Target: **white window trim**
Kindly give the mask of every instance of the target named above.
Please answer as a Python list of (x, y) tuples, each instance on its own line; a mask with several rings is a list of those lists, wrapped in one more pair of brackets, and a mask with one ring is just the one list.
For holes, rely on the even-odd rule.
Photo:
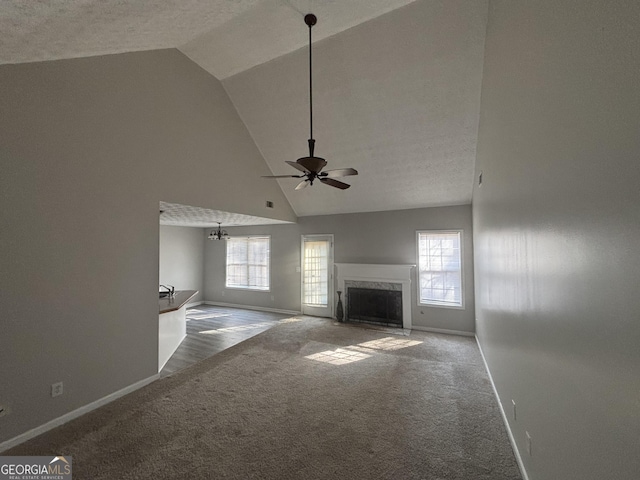
[(225, 240), (225, 263), (224, 267), (225, 279), (225, 289), (234, 290), (239, 290), (257, 292), (271, 292), (271, 283), (272, 285), (271, 276), (271, 235), (262, 235), (256, 234), (254, 235), (241, 235), (229, 236), (228, 239), (237, 238), (235, 239), (242, 238), (248, 239), (251, 238), (268, 238), (269, 244), (268, 266), (269, 276), (269, 287), (266, 289), (257, 287), (241, 286), (227, 286), (227, 262), (228, 244)]
[[(465, 285), (464, 252), (464, 230), (460, 229), (455, 229), (453, 230), (420, 230), (416, 231), (416, 294), (417, 306), (424, 307), (445, 308), (450, 309), (465, 310), (465, 299), (466, 289)], [(461, 286), (461, 305), (454, 305), (436, 302), (424, 303), (420, 301), (421, 296), (420, 289), (420, 263), (419, 240), (420, 234), (460, 234), (460, 264)]]

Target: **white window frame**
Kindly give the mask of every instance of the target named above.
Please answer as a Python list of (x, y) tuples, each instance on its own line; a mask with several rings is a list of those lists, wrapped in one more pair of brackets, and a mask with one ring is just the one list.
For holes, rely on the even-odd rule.
[[(462, 229), (454, 230), (420, 230), (416, 231), (416, 270), (417, 302), (418, 306), (458, 309), (465, 309), (465, 296), (464, 253), (464, 233)], [(423, 301), (421, 298), (420, 260), (420, 249), (419, 247), (421, 234), (432, 235), (455, 234), (459, 234), (460, 273), (461, 281), (460, 285), (461, 291), (460, 304), (455, 304), (437, 301)]]
[[(271, 235), (247, 235), (245, 236), (230, 236), (225, 243), (225, 288), (237, 290), (245, 290), (263, 292), (270, 292), (271, 280)], [(268, 253), (267, 264), (268, 274), (267, 279), (268, 283), (268, 287), (261, 287), (246, 285), (229, 285), (228, 270), (228, 242), (235, 240), (242, 239), (250, 240), (253, 238), (268, 239)], [(248, 267), (248, 262), (244, 264)]]

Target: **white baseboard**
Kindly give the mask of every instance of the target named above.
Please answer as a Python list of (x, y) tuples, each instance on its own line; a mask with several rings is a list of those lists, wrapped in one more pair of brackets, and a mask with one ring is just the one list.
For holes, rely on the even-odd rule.
[(428, 332), (448, 334), (455, 335), (473, 337), (475, 336), (475, 333), (463, 331), (444, 329), (434, 328), (415, 325), (411, 325), (411, 330), (425, 331)]
[(195, 307), (201, 305), (205, 303), (204, 301), (199, 301), (195, 302), (185, 304), (186, 308), (190, 308)]
[(220, 302), (204, 301), (203, 303), (209, 305), (225, 307), (252, 310), (262, 311), (292, 315), (298, 315), (302, 312), (281, 309), (277, 309), (265, 307), (235, 304), (226, 303)]
[(487, 373), (495, 395), (507, 432), (516, 460), (523, 478), (523, 480), (529, 480), (529, 478), (513, 434), (511, 430), (509, 422), (499, 395), (494, 382), (481, 346), (476, 334), (475, 338)]
[(0, 453), (22, 443), (50, 430), (92, 411), (117, 399), (149, 384), (159, 378), (159, 374), (156, 374), (126, 387), (70, 412), (8, 440), (0, 443)]

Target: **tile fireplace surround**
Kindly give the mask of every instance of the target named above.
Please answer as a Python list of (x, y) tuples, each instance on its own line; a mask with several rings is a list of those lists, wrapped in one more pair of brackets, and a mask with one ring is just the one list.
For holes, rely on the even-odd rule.
[(358, 286), (363, 287), (367, 286), (380, 289), (383, 284), (397, 284), (401, 285), (402, 295), (402, 327), (405, 329), (412, 329), (411, 306), (411, 281), (412, 271), (416, 265), (361, 264), (339, 263), (335, 263), (337, 286), (337, 290), (344, 292), (343, 299), (345, 303), (345, 308), (348, 309), (347, 300), (347, 293), (345, 287), (345, 282), (352, 286), (356, 281)]

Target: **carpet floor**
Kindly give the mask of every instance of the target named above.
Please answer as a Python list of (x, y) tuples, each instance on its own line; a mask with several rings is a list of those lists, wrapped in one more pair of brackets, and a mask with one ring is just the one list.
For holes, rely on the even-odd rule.
[(386, 330), (340, 324), (328, 319), (295, 317), (182, 371), (156, 382), (12, 449), (3, 455), (69, 455), (73, 457), (73, 479), (348, 479), (516, 480), (521, 478), (497, 405), (475, 341), (471, 338), (415, 332), (405, 337)]

